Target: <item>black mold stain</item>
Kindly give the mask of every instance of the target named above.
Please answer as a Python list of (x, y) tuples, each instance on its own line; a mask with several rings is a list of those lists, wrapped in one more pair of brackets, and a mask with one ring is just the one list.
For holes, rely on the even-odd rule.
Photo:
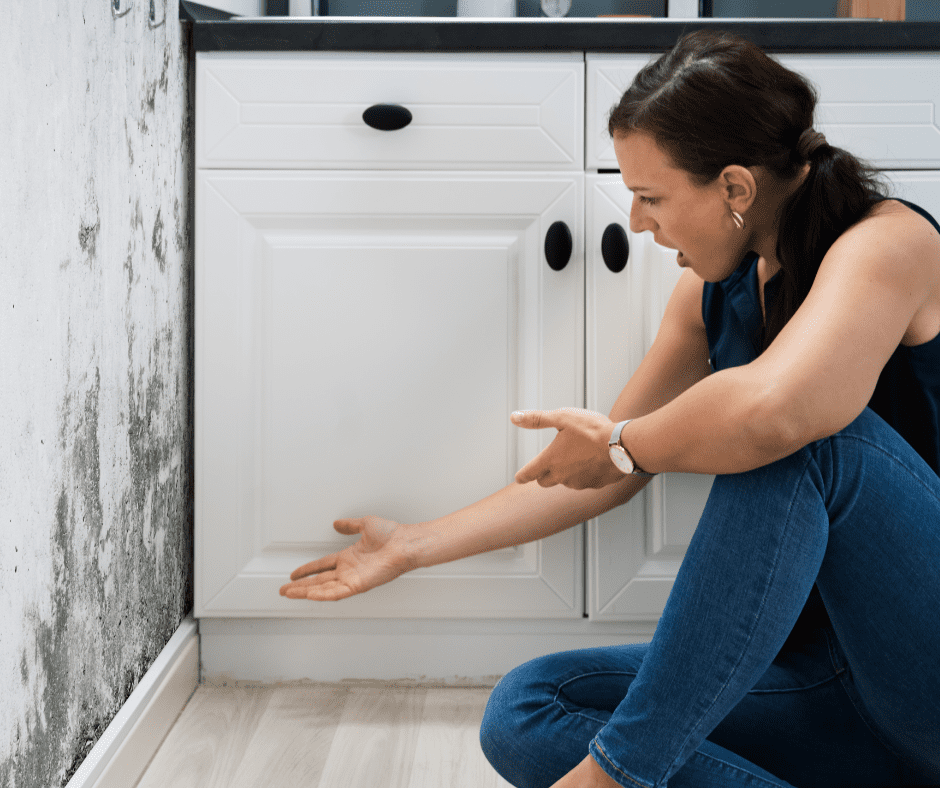
[[(17, 725), (17, 745), (10, 760), (0, 767), (0, 783), (33, 786), (64, 785), (57, 765), (62, 759), (62, 743), (67, 735), (67, 701), (70, 689), (69, 682), (69, 591), (73, 581), (73, 547), (69, 500), (64, 489), (57, 497), (52, 538), (53, 576), (53, 615), (49, 621), (41, 621), (34, 610), (27, 613), (35, 633), (36, 672), (45, 679), (45, 688), (35, 701), (26, 722), (25, 743), (23, 747), (24, 731)], [(28, 679), (26, 651), (21, 654), (21, 678)]]
[(131, 136), (128, 127), (127, 123), (127, 119), (125, 117), (124, 122), (125, 135), (125, 139), (127, 146), (128, 154), (130, 165), (133, 166), (134, 162), (133, 147), (132, 149)]
[(132, 230), (138, 228), (142, 231), (144, 227), (143, 216), (139, 196), (135, 201), (134, 213), (132, 219), (131, 226)]
[(86, 207), (93, 216), (93, 220), (81, 220), (78, 238), (81, 249), (87, 256), (89, 266), (93, 263), (96, 257), (97, 250), (96, 246), (98, 233), (100, 229), (99, 209), (93, 179), (89, 179), (86, 185), (87, 201)]
[(144, 96), (141, 102), (140, 116), (138, 120), (138, 125), (141, 132), (145, 133), (149, 131), (146, 116), (155, 112), (156, 106), (156, 98), (158, 92), (166, 94), (169, 83), (168, 75), (171, 63), (169, 48), (164, 48), (163, 61), (159, 78), (145, 86)]
[(167, 46), (164, 50), (163, 63), (161, 73), (158, 83), (158, 86), (161, 91), (165, 93), (168, 88), (168, 75), (171, 61), (169, 48)]
[(127, 272), (128, 278), (128, 299), (129, 299), (134, 279), (133, 260), (133, 254), (130, 253), (125, 257), (124, 268)]
[(161, 273), (165, 272), (166, 268), (166, 261), (165, 257), (166, 249), (166, 244), (163, 235), (163, 231), (164, 227), (161, 212), (162, 209), (158, 209), (157, 214), (152, 233), (151, 245), (159, 266)]
[(142, 103), (142, 111), (153, 113), (155, 110), (155, 102), (158, 83), (154, 82), (149, 85), (146, 90), (145, 97)]
[(83, 500), (84, 524), (92, 533), (96, 543), (100, 537), (103, 523), (103, 515), (100, 485), (100, 461), (101, 449), (98, 437), (98, 420), (100, 389), (100, 368), (95, 368), (95, 384), (86, 392), (83, 419), (77, 433), (73, 453), (73, 479), (78, 485)]
[(183, 223), (180, 214), (181, 206), (178, 196), (174, 201), (173, 219), (175, 230), (175, 235), (174, 239), (176, 252), (183, 251), (186, 245), (186, 241), (183, 232)]
[[(175, 303), (170, 326), (137, 325), (132, 317), (126, 325), (130, 370), (117, 369), (92, 361), (87, 371), (70, 366), (60, 405), (60, 428), (55, 447), (63, 464), (61, 484), (53, 501), (49, 527), (52, 560), (51, 615), (27, 610), (29, 639), (20, 648), (19, 669), (12, 671), (33, 701), (11, 735), (10, 757), (0, 761), (0, 788), (54, 788), (66, 785), (193, 605), (193, 250), (193, 132), (195, 56), (191, 31), (184, 25), (173, 65), (166, 47), (157, 88), (166, 91), (170, 79), (186, 79), (182, 138), (174, 167), (185, 167), (186, 181), (173, 209), (178, 256), (167, 257), (166, 230), (160, 213), (149, 238), (163, 270), (182, 280), (182, 299)], [(115, 432), (106, 406), (118, 393), (128, 409), (116, 419), (127, 431), (130, 483), (121, 488), (101, 471), (115, 462), (112, 445), (105, 440)], [(100, 222), (93, 182), (89, 182), (85, 213), (81, 215), (79, 241), (86, 263), (96, 260)], [(138, 199), (125, 264), (129, 288), (145, 269), (134, 260), (147, 236)], [(129, 353), (136, 336), (148, 336), (149, 360), (135, 371)], [(145, 111), (155, 111), (156, 89), (145, 90), (140, 130), (146, 132)], [(151, 534), (163, 532), (162, 551), (144, 529), (149, 518)], [(157, 176), (152, 182), (169, 214), (170, 209)], [(135, 106), (129, 106), (126, 116), (134, 126)], [(128, 135), (128, 156), (133, 164), (132, 142)], [(71, 346), (72, 320), (66, 332)]]
[(82, 222), (80, 228), (78, 236), (81, 249), (88, 255), (90, 263), (96, 256), (96, 243), (98, 232), (100, 228), (100, 220), (97, 216), (97, 204), (95, 205), (96, 213), (96, 220), (93, 225)]
[(135, 280), (134, 263), (134, 256), (136, 249), (136, 230), (140, 230), (145, 235), (142, 212), (139, 197), (135, 199), (134, 210), (131, 221), (131, 232), (128, 239), (128, 249), (124, 264), (124, 268), (127, 272), (128, 278), (128, 299), (130, 298), (133, 285)]
[[(117, 494), (119, 504), (111, 523), (105, 523), (101, 483), (102, 447), (99, 435), (103, 377), (98, 367), (87, 390), (63, 398), (59, 435), (66, 459), (65, 479), (56, 500), (51, 540), (53, 615), (44, 621), (32, 613), (35, 659), (26, 645), (21, 653), (19, 675), (26, 688), (32, 671), (38, 691), (26, 731), (19, 731), (14, 756), (0, 766), (0, 785), (66, 786), (192, 606), (192, 526), (191, 425), (186, 423), (188, 384), (178, 393), (178, 377), (188, 378), (188, 371), (171, 362), (179, 356), (172, 327), (164, 327), (152, 341), (149, 367), (138, 376), (128, 373), (129, 398), (128, 433), (131, 484), (122, 490), (103, 491)], [(163, 552), (157, 553), (154, 538), (145, 539), (144, 530), (149, 519), (152, 533), (164, 531)], [(101, 567), (101, 557), (110, 551), (112, 558), (108, 568)], [(89, 620), (88, 611), (99, 611), (96, 619)], [(167, 386), (166, 368), (175, 384)]]

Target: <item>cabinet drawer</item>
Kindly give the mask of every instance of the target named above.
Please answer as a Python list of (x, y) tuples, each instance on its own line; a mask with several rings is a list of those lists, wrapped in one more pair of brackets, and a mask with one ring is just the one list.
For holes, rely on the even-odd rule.
[[(197, 53), (197, 93), (196, 166), (200, 168), (377, 169), (448, 169), (581, 170), (583, 158), (583, 54), (536, 55), (381, 55), (315, 52), (311, 53)], [(411, 123), (395, 131), (379, 131), (364, 123), (363, 112), (375, 104), (401, 105), (412, 113)]]
[[(933, 54), (922, 54), (808, 55), (774, 56), (784, 65), (808, 77), (819, 91), (816, 126), (832, 144), (846, 149), (882, 169), (940, 169), (940, 129), (937, 124), (940, 106), (940, 61)], [(608, 114), (639, 70), (651, 59), (652, 55), (615, 56), (589, 55), (587, 62), (587, 113), (586, 168), (617, 168), (617, 164), (606, 128)]]

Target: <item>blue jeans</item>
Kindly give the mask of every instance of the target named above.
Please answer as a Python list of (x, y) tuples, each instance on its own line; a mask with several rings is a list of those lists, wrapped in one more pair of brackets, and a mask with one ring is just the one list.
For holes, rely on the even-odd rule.
[(517, 788), (549, 787), (590, 754), (619, 785), (637, 787), (834, 786), (940, 785), (940, 476), (886, 423), (868, 408), (848, 427), (781, 460), (746, 473), (718, 475), (651, 643), (576, 650), (530, 660), (503, 677), (490, 695), (480, 734), (483, 751), (497, 772)]

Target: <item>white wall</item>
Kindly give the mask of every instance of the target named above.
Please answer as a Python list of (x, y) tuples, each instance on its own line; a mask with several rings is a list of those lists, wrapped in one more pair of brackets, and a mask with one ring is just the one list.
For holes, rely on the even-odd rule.
[(48, 788), (65, 785), (192, 606), (192, 250), (190, 52), (175, 0), (156, 0), (159, 27), (150, 28), (148, 0), (131, 0), (129, 14), (115, 19), (107, 0), (20, 2), (5, 2), (0, 40), (0, 436), (0, 788)]

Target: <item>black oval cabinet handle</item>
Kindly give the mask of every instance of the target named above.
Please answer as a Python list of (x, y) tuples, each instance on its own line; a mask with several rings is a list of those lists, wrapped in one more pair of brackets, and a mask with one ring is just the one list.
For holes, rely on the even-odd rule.
[(412, 122), (413, 115), (406, 107), (392, 104), (376, 104), (366, 109), (362, 116), (365, 123), (371, 127), (379, 130), (388, 131), (400, 130)]
[(605, 263), (609, 270), (615, 273), (621, 272), (626, 266), (629, 254), (629, 243), (627, 235), (623, 227), (616, 223), (609, 224), (603, 234), (601, 244), (602, 255)]
[(573, 245), (571, 232), (565, 223), (561, 221), (556, 221), (549, 228), (546, 234), (544, 248), (546, 258), (551, 269), (557, 271), (563, 270), (569, 261), (571, 256)]

